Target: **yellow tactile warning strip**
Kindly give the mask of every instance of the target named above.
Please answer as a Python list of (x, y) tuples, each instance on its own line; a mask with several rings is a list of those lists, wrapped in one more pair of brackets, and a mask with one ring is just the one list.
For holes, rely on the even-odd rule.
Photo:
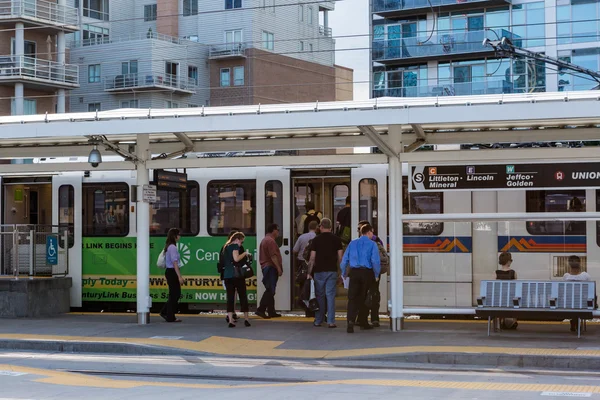
[(0, 339), (27, 340), (36, 340), (101, 343), (120, 343), (157, 346), (169, 348), (193, 351), (217, 355), (229, 355), (255, 357), (327, 359), (381, 355), (424, 353), (490, 354), (499, 354), (523, 356), (549, 356), (572, 357), (578, 356), (595, 357), (600, 357), (600, 350), (590, 349), (517, 348), (513, 347), (473, 346), (408, 346), (350, 349), (344, 350), (281, 349), (277, 348), (286, 342), (280, 341), (258, 340), (213, 336), (198, 342), (183, 340), (141, 338), (80, 337), (74, 336), (34, 335), (7, 334), (0, 334)]
[(0, 364), (0, 370), (16, 372), (40, 376), (35, 381), (41, 383), (69, 386), (120, 389), (129, 389), (147, 386), (158, 387), (171, 387), (197, 389), (246, 389), (272, 387), (282, 387), (316, 385), (358, 385), (398, 387), (413, 387), (437, 389), (500, 391), (545, 392), (596, 393), (600, 393), (600, 386), (509, 383), (473, 382), (426, 380), (388, 380), (366, 379), (328, 380), (313, 382), (290, 383), (229, 385), (217, 384), (199, 384), (175, 382), (161, 382), (115, 379), (92, 376), (75, 373)]
[[(467, 320), (425, 319), (405, 319), (405, 323), (413, 323), (417, 322), (426, 323), (439, 323), (462, 324), (487, 324), (487, 320)], [(273, 322), (308, 322), (313, 323), (315, 319), (299, 315), (297, 316), (284, 316), (280, 318), (275, 318), (262, 321)], [(519, 321), (519, 325), (569, 325), (569, 321)], [(127, 313), (113, 313), (75, 312), (71, 312), (70, 315), (115, 316), (128, 316), (134, 318), (135, 314)], [(185, 314), (180, 316), (183, 318), (225, 318), (225, 314)], [(587, 325), (595, 325), (600, 323), (600, 322), (591, 321), (587, 321)], [(382, 316), (381, 319), (384, 323), (388, 323), (389, 317)], [(162, 320), (159, 314), (151, 314), (151, 318), (156, 318)], [(336, 321), (346, 322), (345, 318), (337, 317)], [(259, 319), (261, 318), (251, 316), (251, 318)]]

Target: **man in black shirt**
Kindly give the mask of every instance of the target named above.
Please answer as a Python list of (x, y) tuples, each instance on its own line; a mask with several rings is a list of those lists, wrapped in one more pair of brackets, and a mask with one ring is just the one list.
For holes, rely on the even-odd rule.
[(337, 223), (337, 235), (341, 238), (344, 245), (346, 245), (350, 242), (351, 238), (351, 197), (347, 195), (345, 202), (345, 207), (341, 210), (338, 213), (336, 221)]
[(325, 311), (327, 308), (327, 320), (329, 328), (336, 328), (335, 321), (335, 304), (336, 286), (338, 279), (338, 267), (343, 257), (342, 242), (340, 238), (332, 233), (332, 221), (325, 217), (320, 223), (321, 234), (315, 237), (312, 241), (312, 249), (309, 264), (309, 276), (314, 277), (316, 297), (319, 303), (319, 309), (315, 317), (314, 326), (321, 326), (325, 317)]

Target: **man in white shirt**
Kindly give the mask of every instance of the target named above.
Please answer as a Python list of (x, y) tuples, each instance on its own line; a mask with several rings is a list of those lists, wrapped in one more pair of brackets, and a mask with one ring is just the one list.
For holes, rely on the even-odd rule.
[[(571, 255), (568, 260), (570, 271), (569, 273), (565, 273), (562, 280), (569, 281), (591, 281), (591, 277), (588, 273), (581, 270), (581, 262), (580, 257), (575, 255)], [(570, 325), (571, 325), (570, 329), (573, 333), (577, 331), (577, 327), (578, 319), (570, 319)]]

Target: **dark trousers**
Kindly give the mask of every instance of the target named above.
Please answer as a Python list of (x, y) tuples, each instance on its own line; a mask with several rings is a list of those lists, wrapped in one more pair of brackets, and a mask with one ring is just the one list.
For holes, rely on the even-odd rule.
[(352, 268), (349, 275), (350, 279), (348, 294), (348, 308), (347, 319), (349, 324), (355, 324), (358, 316), (358, 324), (365, 324), (368, 319), (368, 314), (369, 310), (365, 304), (366, 296), (368, 291), (371, 287), (374, 280), (374, 275), (372, 270), (364, 268)]
[(227, 312), (234, 312), (235, 302), (235, 295), (237, 291), (240, 302), (241, 312), (248, 312), (249, 310), (246, 283), (245, 279), (241, 278), (228, 278), (230, 279), (225, 279), (225, 283), (227, 295)]
[(381, 299), (381, 294), (379, 289), (380, 279), (374, 279), (369, 291), (371, 298), (371, 306), (370, 310), (371, 318), (371, 322), (379, 322), (379, 311)]
[(260, 304), (257, 310), (259, 312), (265, 312), (272, 315), (276, 313), (275, 308), (275, 298), (276, 288), (278, 280), (278, 272), (276, 268), (271, 266), (266, 267), (262, 268), (263, 277), (262, 282), (265, 287), (265, 291), (261, 299)]
[(174, 268), (166, 268), (165, 275), (169, 289), (168, 299), (161, 311), (160, 314), (165, 316), (166, 321), (173, 321), (176, 319), (175, 315), (178, 309), (178, 303), (181, 296), (181, 288), (178, 276)]

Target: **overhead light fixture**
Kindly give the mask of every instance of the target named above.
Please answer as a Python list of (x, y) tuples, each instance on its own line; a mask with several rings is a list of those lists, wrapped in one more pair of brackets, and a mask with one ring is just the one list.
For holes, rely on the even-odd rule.
[(97, 145), (94, 145), (92, 150), (89, 155), (88, 159), (88, 163), (90, 163), (93, 168), (97, 168), (100, 163), (102, 163), (102, 158), (101, 154), (97, 149)]

